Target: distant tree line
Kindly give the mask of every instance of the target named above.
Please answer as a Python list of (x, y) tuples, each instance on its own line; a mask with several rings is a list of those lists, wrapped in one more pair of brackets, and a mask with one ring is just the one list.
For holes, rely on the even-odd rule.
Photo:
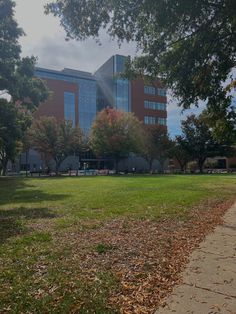
[(180, 165), (181, 171), (185, 172), (188, 161), (196, 161), (200, 172), (203, 172), (204, 163), (208, 157), (223, 156), (231, 156), (234, 151), (232, 143), (226, 141), (220, 142), (215, 139), (213, 133), (206, 123), (204, 113), (198, 116), (191, 115), (182, 121), (182, 135), (178, 136), (174, 139), (170, 138), (165, 128), (159, 125), (151, 126), (145, 126), (137, 119), (133, 113), (121, 112), (111, 108), (107, 108), (99, 112), (94, 122), (89, 136), (85, 138), (82, 133), (79, 127), (73, 128), (71, 123), (62, 121), (61, 122), (52, 117), (43, 117), (33, 123), (28, 133), (31, 145), (34, 148), (40, 153), (42, 158), (46, 163), (50, 160), (54, 160), (56, 167), (56, 173), (58, 173), (61, 163), (70, 155), (80, 156), (83, 151), (89, 149), (99, 158), (104, 156), (113, 160), (116, 173), (118, 170), (118, 165), (119, 161), (128, 157), (130, 153), (134, 153), (144, 158), (148, 162), (150, 172), (152, 171), (153, 161), (158, 160), (160, 167), (160, 172), (164, 172), (165, 162), (170, 158), (176, 159)]

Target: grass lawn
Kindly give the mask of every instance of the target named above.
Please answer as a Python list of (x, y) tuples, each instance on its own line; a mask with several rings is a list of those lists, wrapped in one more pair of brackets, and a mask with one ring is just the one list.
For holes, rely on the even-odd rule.
[[(151, 258), (151, 252), (157, 261), (157, 252), (166, 251), (168, 244), (167, 231), (170, 236), (181, 229), (182, 223), (188, 219), (190, 210), (200, 207), (204, 214), (204, 209), (227, 200), (236, 198), (236, 175), (135, 176), (41, 178), (0, 178), (0, 313), (111, 313), (122, 312), (121, 307), (128, 302), (121, 291), (133, 291), (147, 276), (164, 263), (146, 265), (144, 257)], [(123, 313), (150, 313), (147, 309), (136, 308), (134, 303), (130, 310), (123, 310)], [(137, 272), (137, 260), (142, 264), (142, 271)], [(133, 282), (132, 290), (126, 282)], [(163, 241), (156, 240), (161, 233)]]

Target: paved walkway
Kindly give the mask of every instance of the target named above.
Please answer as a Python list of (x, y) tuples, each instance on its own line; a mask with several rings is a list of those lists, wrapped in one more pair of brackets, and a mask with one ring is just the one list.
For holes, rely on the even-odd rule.
[(186, 269), (183, 274), (183, 283), (175, 288), (171, 296), (166, 301), (166, 307), (158, 309), (155, 314), (165, 314), (172, 313), (183, 314), (187, 313), (202, 314), (211, 314), (226, 313), (236, 314), (236, 204), (227, 211), (224, 220), (224, 225), (216, 227), (215, 232), (207, 236), (200, 246), (190, 257), (190, 261)]

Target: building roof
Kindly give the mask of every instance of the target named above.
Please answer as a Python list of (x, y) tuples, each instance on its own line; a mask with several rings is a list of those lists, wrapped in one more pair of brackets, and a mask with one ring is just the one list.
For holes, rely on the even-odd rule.
[(66, 68), (65, 68), (62, 70), (61, 71), (49, 69), (45, 68), (37, 67), (35, 69), (36, 72), (45, 72), (54, 74), (59, 75), (67, 76), (75, 78), (80, 78), (84, 79), (95, 80), (95, 78), (92, 74), (92, 73)]

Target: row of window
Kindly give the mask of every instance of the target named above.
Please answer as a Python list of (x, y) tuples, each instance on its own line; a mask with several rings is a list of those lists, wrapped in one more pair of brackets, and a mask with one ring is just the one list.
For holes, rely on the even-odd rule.
[(159, 124), (157, 125), (162, 125), (166, 126), (167, 124), (166, 118), (155, 117), (151, 116), (145, 116), (144, 119), (144, 124), (152, 125)]
[(164, 110), (165, 112), (166, 108), (166, 104), (164, 103), (155, 102), (146, 100), (144, 102), (144, 107), (147, 109), (160, 110)]
[(166, 96), (166, 89), (162, 88), (157, 88), (153, 86), (144, 86), (144, 93), (147, 94), (153, 95)]

